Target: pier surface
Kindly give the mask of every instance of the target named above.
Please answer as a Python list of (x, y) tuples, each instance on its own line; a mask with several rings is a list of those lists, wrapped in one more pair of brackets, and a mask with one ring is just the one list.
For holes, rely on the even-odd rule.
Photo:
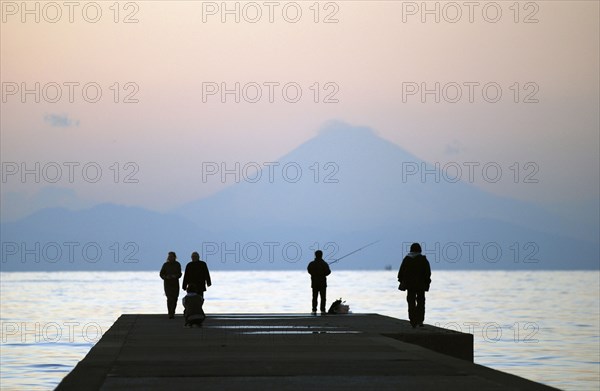
[(473, 336), (428, 325), (413, 330), (407, 321), (374, 314), (322, 315), (290, 314), (218, 314), (208, 316), (201, 328), (184, 328), (182, 316), (170, 319), (165, 315), (122, 315), (87, 355), (59, 385), (57, 390), (154, 390), (171, 389), (179, 391), (200, 389), (205, 390), (400, 390), (551, 390), (547, 386), (473, 363)]

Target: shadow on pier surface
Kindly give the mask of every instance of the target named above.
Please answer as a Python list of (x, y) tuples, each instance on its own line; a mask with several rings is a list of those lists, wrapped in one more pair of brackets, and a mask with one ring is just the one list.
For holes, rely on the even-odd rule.
[(315, 316), (300, 314), (216, 314), (208, 317), (201, 328), (184, 328), (181, 316), (169, 320), (166, 315), (122, 315), (88, 354), (58, 386), (58, 390), (102, 389), (107, 390), (156, 390), (163, 389), (192, 390), (308, 390), (396, 390), (400, 389), (445, 390), (539, 390), (552, 388), (521, 378), (472, 363), (473, 351), (473, 335), (428, 326), (414, 330), (407, 321), (374, 314), (360, 314)]

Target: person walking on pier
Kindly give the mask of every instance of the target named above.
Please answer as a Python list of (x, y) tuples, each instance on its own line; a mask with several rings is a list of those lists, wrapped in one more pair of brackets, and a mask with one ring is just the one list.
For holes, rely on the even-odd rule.
[(169, 252), (166, 262), (163, 265), (160, 271), (160, 276), (164, 282), (164, 291), (167, 298), (167, 305), (169, 318), (173, 320), (179, 294), (179, 279), (182, 275), (180, 263), (176, 260), (176, 256), (175, 252)]
[(308, 264), (307, 271), (311, 276), (312, 298), (312, 314), (316, 314), (318, 296), (320, 295), (320, 308), (321, 314), (326, 314), (326, 299), (327, 277), (331, 272), (329, 265), (322, 259), (323, 253), (320, 249), (315, 252), (315, 259)]
[(398, 280), (400, 284), (399, 289), (407, 292), (408, 312), (411, 325), (414, 329), (418, 325), (423, 328), (425, 313), (425, 292), (429, 290), (431, 279), (431, 271), (429, 262), (425, 256), (421, 254), (422, 250), (419, 243), (413, 243), (410, 248), (410, 252), (403, 259), (398, 275)]
[(196, 291), (202, 298), (207, 286), (209, 287), (212, 285), (210, 275), (206, 262), (200, 260), (199, 253), (194, 251), (191, 255), (191, 261), (186, 266), (182, 286), (182, 290), (188, 290), (188, 286), (193, 283), (196, 287), (195, 293)]

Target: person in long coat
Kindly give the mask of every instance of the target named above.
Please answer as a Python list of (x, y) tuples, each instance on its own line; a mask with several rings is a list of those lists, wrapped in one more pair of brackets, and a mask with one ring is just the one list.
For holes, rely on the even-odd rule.
[(160, 271), (160, 277), (163, 279), (164, 291), (167, 298), (167, 305), (169, 318), (173, 320), (179, 295), (179, 279), (182, 275), (180, 263), (177, 260), (175, 252), (169, 252), (166, 262), (163, 265)]

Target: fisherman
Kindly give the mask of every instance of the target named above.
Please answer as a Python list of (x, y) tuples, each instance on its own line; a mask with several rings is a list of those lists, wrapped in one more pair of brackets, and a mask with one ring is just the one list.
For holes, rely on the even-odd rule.
[(327, 277), (331, 272), (329, 265), (323, 259), (323, 253), (320, 249), (315, 252), (315, 259), (309, 263), (307, 270), (311, 277), (312, 299), (312, 314), (315, 315), (317, 307), (317, 299), (320, 294), (320, 310), (322, 315), (326, 314), (326, 299)]
[(169, 319), (173, 319), (175, 313), (179, 291), (179, 278), (182, 276), (180, 263), (176, 259), (176, 252), (169, 252), (168, 255), (167, 260), (163, 265), (160, 271), (160, 276), (164, 281), (164, 291), (167, 298), (167, 303)]
[(422, 250), (419, 243), (413, 243), (410, 248), (410, 252), (405, 256), (400, 267), (398, 275), (398, 280), (400, 284), (399, 289), (403, 291), (407, 290), (407, 296), (409, 319), (412, 327), (416, 328), (417, 325), (423, 327), (425, 312), (425, 292), (429, 290), (431, 279), (430, 280), (431, 272), (430, 265), (426, 257), (421, 254)]

